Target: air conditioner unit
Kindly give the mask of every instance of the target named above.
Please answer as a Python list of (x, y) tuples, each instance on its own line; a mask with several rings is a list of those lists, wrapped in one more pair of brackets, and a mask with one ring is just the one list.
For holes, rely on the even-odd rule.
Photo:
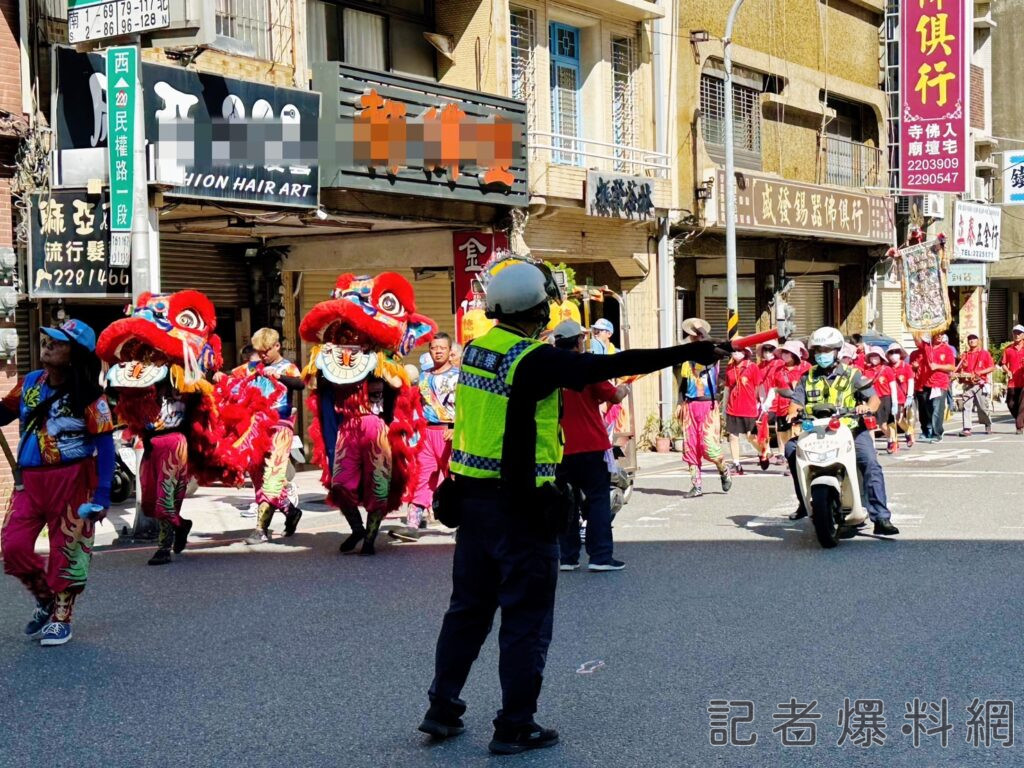
[(945, 199), (944, 195), (938, 194), (925, 194), (923, 202), (922, 213), (923, 217), (941, 220), (945, 218)]
[(989, 203), (989, 186), (986, 179), (979, 177), (975, 177), (973, 180), (973, 200), (980, 203)]
[(912, 209), (916, 206), (918, 214), (926, 218), (940, 220), (945, 218), (945, 197), (941, 194), (926, 194), (918, 196), (902, 196), (897, 199), (897, 214), (908, 215), (912, 213)]

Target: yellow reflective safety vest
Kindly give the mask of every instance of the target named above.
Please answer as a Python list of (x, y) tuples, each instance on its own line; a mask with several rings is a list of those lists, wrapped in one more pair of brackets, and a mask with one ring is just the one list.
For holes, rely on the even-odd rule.
[[(544, 343), (525, 338), (498, 325), (465, 347), (456, 393), (456, 410), (450, 471), (458, 475), (482, 479), (498, 479), (502, 477), (502, 464), (507, 410), (514, 376), (520, 362)], [(561, 391), (557, 390), (536, 404), (535, 480), (537, 487), (554, 480), (556, 467), (562, 460), (563, 444), (559, 421), (561, 409)]]
[[(813, 366), (806, 375), (805, 390), (806, 399), (804, 409), (805, 413), (808, 417), (813, 418), (813, 407), (818, 404), (827, 403), (842, 408), (852, 410), (858, 405), (853, 383), (860, 371), (852, 366), (845, 367), (839, 375), (830, 384), (824, 376), (816, 377), (817, 366)], [(859, 425), (856, 418), (847, 416), (840, 420), (849, 428), (854, 429)]]

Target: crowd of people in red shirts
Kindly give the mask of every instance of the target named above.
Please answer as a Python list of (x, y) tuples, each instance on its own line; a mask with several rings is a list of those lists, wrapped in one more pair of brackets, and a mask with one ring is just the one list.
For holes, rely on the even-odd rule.
[[(948, 334), (914, 335), (915, 344), (909, 350), (896, 341), (885, 347), (867, 345), (861, 335), (853, 335), (839, 353), (840, 362), (859, 368), (872, 382), (882, 404), (876, 416), (887, 453), (898, 453), (901, 433), (907, 449), (917, 442), (940, 443), (945, 437), (945, 424), (950, 413), (959, 410), (962, 421), (959, 437), (970, 437), (977, 426), (992, 432), (993, 374), (1000, 369), (1006, 374), (1005, 402), (1015, 422), (1016, 434), (1024, 434), (1024, 324), (1013, 328), (1013, 341), (1002, 350), (998, 363), (974, 332), (966, 335), (966, 348), (959, 351), (950, 346)], [(790, 340), (781, 345), (771, 341), (757, 348), (734, 352), (723, 373), (725, 429), (729, 445), (731, 474), (743, 474), (741, 441), (746, 440), (756, 449), (761, 469), (783, 462), (780, 449), (792, 435), (795, 425), (786, 420), (790, 402), (785, 396), (811, 367), (808, 352), (800, 341)], [(778, 439), (770, 439), (773, 427)]]

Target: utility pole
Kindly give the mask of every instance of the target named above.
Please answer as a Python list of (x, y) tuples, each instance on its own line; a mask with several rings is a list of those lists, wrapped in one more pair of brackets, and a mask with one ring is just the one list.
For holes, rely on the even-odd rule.
[(726, 251), (727, 301), (727, 337), (731, 340), (737, 336), (739, 319), (738, 308), (738, 291), (736, 237), (736, 195), (733, 99), (732, 64), (730, 48), (734, 24), (743, 0), (735, 0), (728, 15), (723, 44), (723, 53), (725, 74), (724, 83), (725, 146), (725, 181)]

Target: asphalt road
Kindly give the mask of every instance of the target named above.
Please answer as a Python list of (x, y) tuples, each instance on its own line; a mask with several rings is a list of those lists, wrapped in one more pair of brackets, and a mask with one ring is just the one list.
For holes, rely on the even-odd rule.
[[(966, 742), (971, 701), (1009, 700), (1024, 706), (1020, 655), (1022, 574), (1024, 443), (1004, 421), (992, 438), (957, 439), (884, 458), (895, 522), (904, 532), (892, 542), (862, 535), (832, 551), (820, 550), (808, 528), (785, 519), (794, 506), (789, 481), (776, 469), (747, 471), (727, 496), (714, 491), (695, 501), (679, 497), (689, 485), (674, 454), (650, 464), (616, 526), (617, 552), (629, 569), (615, 574), (569, 573), (560, 578), (555, 631), (538, 719), (561, 730), (561, 746), (515, 758), (490, 758), (485, 751), (499, 697), (494, 635), (485, 647), (466, 688), (468, 733), (433, 747), (415, 729), (425, 707), (434, 643), (450, 588), (451, 539), (439, 535), (414, 545), (381, 545), (375, 559), (336, 554), (343, 526), (331, 513), (309, 514), (300, 533), (286, 543), (244, 548), (231, 532), (199, 542), (169, 568), (146, 568), (147, 550), (99, 549), (76, 617), (74, 641), (62, 648), (41, 648), (20, 636), (31, 606), (17, 581), (0, 578), (0, 766), (96, 766), (483, 766), (501, 760), (527, 766), (1021, 765), (1023, 744), (975, 747)], [(882, 700), (886, 743), (869, 747), (838, 743), (843, 700)], [(754, 702), (754, 721), (737, 727), (738, 738), (757, 732), (753, 746), (712, 746), (708, 706), (715, 699)], [(789, 699), (817, 703), (816, 747), (782, 747), (772, 714)], [(947, 699), (948, 747), (932, 734), (916, 750), (901, 728), (915, 696), (928, 703)]]

